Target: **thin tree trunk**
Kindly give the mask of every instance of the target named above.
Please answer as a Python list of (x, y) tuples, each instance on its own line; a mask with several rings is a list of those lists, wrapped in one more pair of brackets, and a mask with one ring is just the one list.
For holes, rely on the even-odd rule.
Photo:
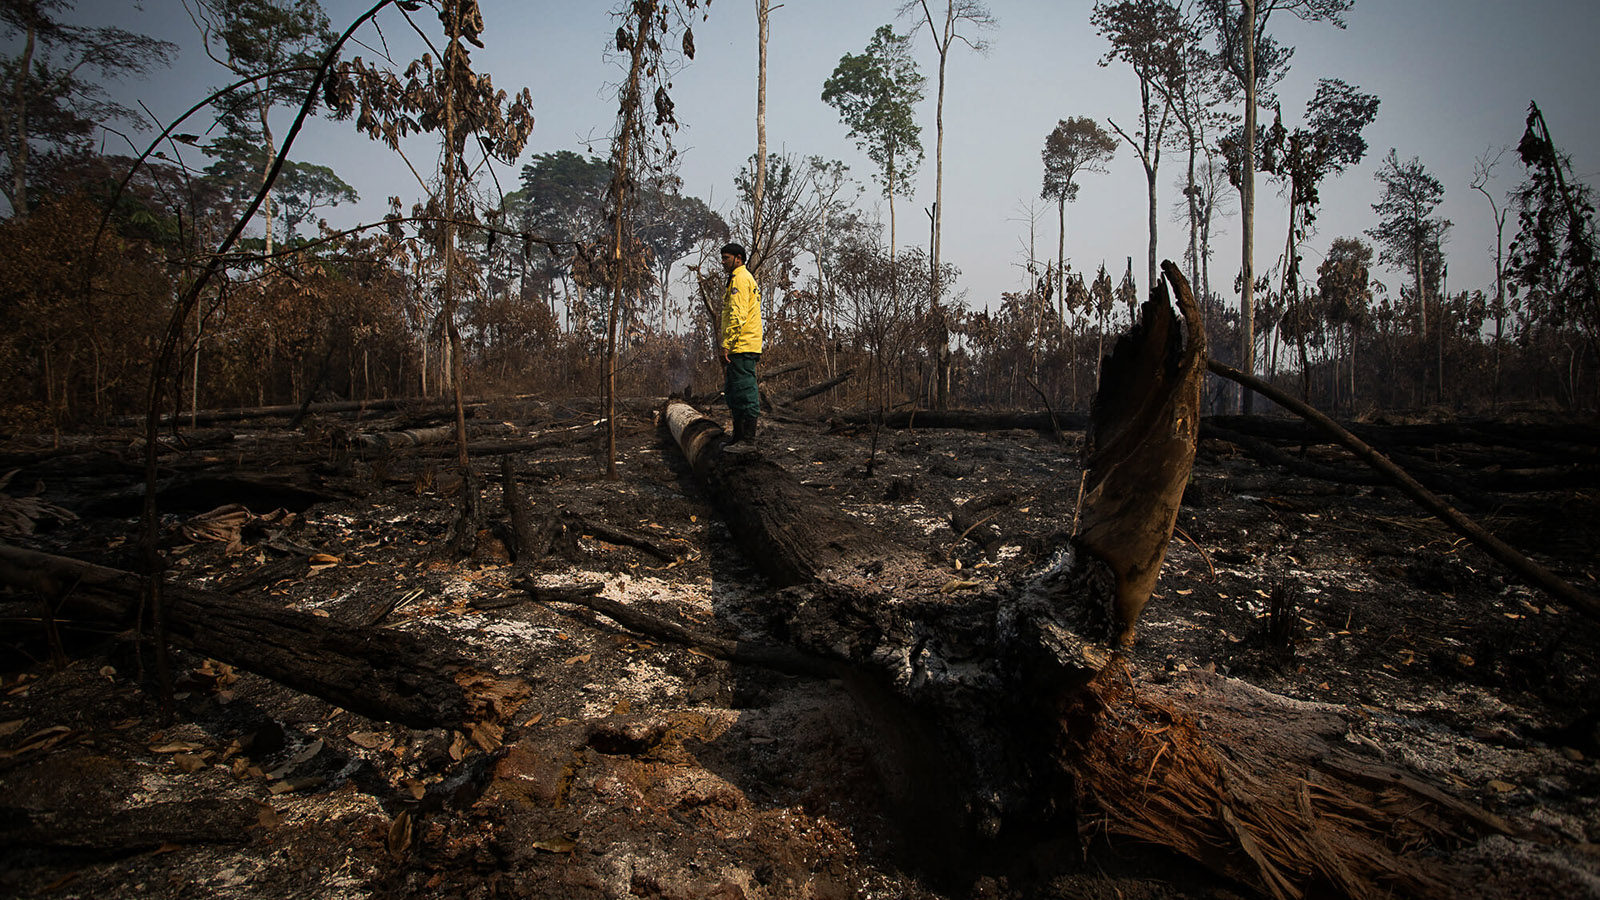
[[(1242, 157), (1242, 177), (1240, 186), (1242, 243), (1241, 256), (1241, 369), (1248, 374), (1254, 373), (1254, 315), (1253, 300), (1254, 276), (1253, 253), (1254, 225), (1255, 134), (1257, 123), (1257, 99), (1255, 45), (1257, 0), (1241, 0), (1243, 10), (1242, 25), (1245, 106)], [(1242, 391), (1241, 410), (1246, 414), (1253, 412), (1253, 398), (1247, 386)]]
[[(616, 456), (616, 398), (617, 334), (623, 288), (623, 244), (628, 172), (635, 120), (639, 114), (640, 90), (645, 44), (650, 28), (650, 14), (637, 15), (636, 32), (632, 47), (629, 80), (622, 104), (622, 119), (619, 132), (616, 169), (613, 174), (612, 200), (614, 209), (612, 263), (612, 287), (607, 322), (604, 389), (607, 430), (606, 478), (617, 479)], [(759, 0), (763, 8), (767, 0)]]
[[(267, 159), (262, 181), (263, 187), (267, 186), (271, 173), (274, 154), (274, 146), (269, 117), (271, 102), (269, 93), (263, 93), (260, 103), (260, 122), (262, 127)], [(270, 257), (274, 248), (273, 221), (273, 205), (269, 189), (264, 198), (262, 208), (265, 227), (265, 254)]]
[(757, 0), (758, 30), (758, 80), (756, 124), (757, 130), (756, 179), (754, 200), (752, 245), (749, 251), (752, 271), (759, 271), (763, 262), (764, 250), (761, 245), (763, 224), (763, 208), (767, 161), (766, 118), (767, 52), (769, 30), (769, 0)]
[(32, 70), (31, 62), (36, 45), (36, 27), (31, 20), (27, 28), (24, 50), (17, 63), (16, 80), (11, 101), (14, 112), (10, 132), (6, 137), (13, 170), (11, 199), (14, 219), (26, 222), (29, 212), (27, 169), (29, 162), (28, 125), (29, 75)]

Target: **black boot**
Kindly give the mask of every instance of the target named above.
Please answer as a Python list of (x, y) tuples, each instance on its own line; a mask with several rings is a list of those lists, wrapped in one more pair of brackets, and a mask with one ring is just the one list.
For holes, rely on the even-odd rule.
[(723, 446), (724, 452), (744, 454), (754, 452), (754, 418), (739, 415), (735, 415), (733, 419), (733, 432), (731, 440)]

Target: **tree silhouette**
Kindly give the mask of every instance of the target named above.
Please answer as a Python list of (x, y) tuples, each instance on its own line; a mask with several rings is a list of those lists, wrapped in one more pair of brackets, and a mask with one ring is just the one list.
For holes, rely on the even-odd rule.
[(67, 24), (62, 18), (76, 5), (70, 0), (8, 0), (0, 5), (0, 38), (21, 39), (21, 47), (14, 55), (0, 56), (0, 188), (11, 207), (13, 216), (26, 219), (31, 209), (30, 184), (52, 161), (86, 152), (97, 129), (108, 121), (138, 119), (134, 111), (108, 98), (105, 82), (132, 75), (140, 75), (167, 64), (178, 48), (173, 44), (112, 27), (86, 27)]
[[(1257, 117), (1260, 89), (1269, 87), (1284, 75), (1290, 51), (1273, 41), (1267, 31), (1272, 14), (1280, 10), (1306, 21), (1326, 20), (1343, 29), (1343, 15), (1353, 6), (1354, 0), (1198, 0), (1204, 20), (1216, 37), (1221, 62), (1242, 95), (1244, 115), (1240, 145), (1235, 151), (1239, 161), (1237, 184), (1241, 197), (1242, 246), (1240, 347), (1243, 371), (1253, 374), (1254, 356), (1254, 224)], [(1243, 392), (1243, 412), (1252, 411), (1253, 395), (1247, 390)]]
[[(184, 4), (201, 30), (206, 54), (239, 77), (256, 79), (250, 90), (229, 95), (221, 117), (227, 137), (261, 148), (255, 156), (261, 164), (255, 184), (265, 183), (275, 146), (270, 114), (277, 105), (299, 105), (311, 83), (311, 79), (335, 37), (318, 0), (193, 0), (193, 5)], [(273, 246), (273, 202), (269, 191), (262, 207), (266, 254), (271, 255)], [(218, 148), (229, 153), (227, 143)]]
[(900, 16), (920, 10), (931, 35), (939, 60), (936, 110), (935, 199), (932, 211), (932, 233), (930, 245), (930, 318), (934, 323), (931, 349), (936, 360), (936, 372), (934, 386), (934, 406), (944, 408), (948, 403), (949, 379), (948, 328), (943, 324), (941, 274), (942, 269), (941, 240), (943, 215), (942, 192), (944, 129), (943, 112), (950, 52), (957, 40), (980, 53), (987, 51), (988, 43), (977, 35), (996, 26), (996, 20), (981, 0), (945, 0), (941, 14), (936, 14), (926, 0), (907, 0), (900, 8)]
[(1061, 120), (1046, 138), (1042, 154), (1044, 170), (1041, 198), (1056, 200), (1058, 208), (1058, 222), (1057, 297), (1064, 303), (1066, 268), (1064, 254), (1066, 204), (1075, 200), (1079, 189), (1077, 179), (1080, 174), (1107, 172), (1106, 165), (1114, 155), (1117, 145), (1115, 138), (1103, 129), (1091, 117), (1075, 117)]
[[(1442, 246), (1451, 223), (1432, 214), (1444, 196), (1444, 185), (1428, 173), (1416, 156), (1403, 164), (1392, 148), (1375, 177), (1383, 189), (1380, 200), (1371, 207), (1380, 217), (1379, 225), (1366, 231), (1380, 246), (1379, 261), (1398, 266), (1412, 278), (1412, 301), (1417, 304), (1418, 342), (1424, 342), (1428, 332), (1427, 300), (1437, 286), (1442, 269)], [(1425, 376), (1421, 384), (1424, 395), (1426, 391)]]
[(1114, 4), (1096, 3), (1090, 21), (1111, 44), (1111, 48), (1098, 64), (1105, 67), (1114, 61), (1128, 63), (1139, 80), (1141, 102), (1138, 127), (1132, 136), (1110, 119), (1111, 126), (1133, 147), (1142, 164), (1146, 175), (1148, 204), (1148, 285), (1157, 284), (1157, 195), (1156, 180), (1167, 127), (1171, 117), (1171, 106), (1161, 92), (1161, 85), (1171, 81), (1178, 64), (1180, 46), (1186, 43), (1188, 26), (1177, 7), (1163, 0), (1125, 0)]

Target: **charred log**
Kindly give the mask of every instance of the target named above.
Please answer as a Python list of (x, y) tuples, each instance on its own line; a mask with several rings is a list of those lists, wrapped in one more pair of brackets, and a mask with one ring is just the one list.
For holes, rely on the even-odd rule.
[(843, 372), (831, 379), (773, 398), (772, 405), (780, 407), (792, 405), (822, 394), (848, 381), (854, 374), (854, 369)]
[(1057, 417), (1048, 412), (961, 410), (911, 410), (885, 414), (880, 420), (876, 414), (845, 412), (834, 413), (831, 417), (845, 425), (868, 427), (879, 424), (883, 427), (899, 429), (924, 428), (943, 428), (975, 431), (1014, 430), (1031, 430), (1053, 435), (1059, 430), (1082, 430), (1088, 425), (1088, 418), (1080, 415), (1064, 414)]
[[(438, 650), (413, 634), (348, 625), (262, 600), (168, 584), (163, 586), (168, 636), (173, 643), (265, 677), (368, 717), (418, 727), (455, 726), (509, 716), (526, 694), (526, 685), (475, 669), (468, 660)], [(136, 620), (143, 581), (138, 575), (67, 558), (0, 544), (0, 583), (48, 597), (59, 605), (57, 614), (128, 626)]]

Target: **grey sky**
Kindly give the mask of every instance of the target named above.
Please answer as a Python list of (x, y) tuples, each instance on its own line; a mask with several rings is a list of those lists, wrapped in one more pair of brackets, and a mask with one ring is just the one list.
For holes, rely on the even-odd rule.
[[(1345, 30), (1277, 14), (1271, 30), (1295, 51), (1290, 75), (1279, 90), (1287, 122), (1297, 123), (1319, 77), (1341, 78), (1382, 99), (1366, 162), (1325, 185), (1316, 234), (1305, 246), (1305, 266), (1313, 270), (1333, 237), (1359, 234), (1376, 222), (1370, 207), (1379, 194), (1372, 173), (1392, 146), (1404, 161), (1415, 155), (1447, 187), (1440, 213), (1454, 223), (1447, 249), (1451, 290), (1493, 287), (1493, 231), (1487, 200), (1469, 189), (1476, 157), (1519, 139), (1529, 99), (1539, 101), (1559, 145), (1573, 156), (1578, 176), (1593, 183), (1600, 168), (1600, 117), (1593, 91), (1600, 82), (1600, 58), (1591, 44), (1600, 9), (1592, 0), (1358, 0)], [(1056, 254), (1056, 210), (1039, 198), (1042, 139), (1061, 117), (1113, 118), (1130, 131), (1138, 109), (1137, 81), (1126, 65), (1097, 66), (1107, 46), (1088, 23), (1093, 2), (994, 2), (989, 4), (999, 21), (984, 57), (959, 47), (950, 58), (946, 108), (944, 257), (964, 272), (958, 286), (974, 306), (991, 305), (1002, 292), (1022, 287), (1030, 202), (1038, 214), (1038, 257)], [(616, 25), (609, 2), (483, 2), (486, 49), (473, 51), (474, 63), (504, 89), (531, 88), (537, 121), (527, 153), (587, 148), (604, 157), (614, 113), (611, 91), (622, 72), (604, 52)], [(874, 204), (871, 163), (848, 140), (834, 110), (820, 101), (821, 86), (843, 53), (860, 53), (878, 25), (893, 21), (902, 32), (916, 23), (896, 19), (894, 0), (784, 0), (771, 17), (768, 101), (768, 149), (843, 160), (866, 188), (861, 203)], [(713, 0), (709, 20), (695, 23), (697, 59), (674, 78), (685, 189), (728, 211), (734, 172), (755, 151), (755, 4), (749, 0)], [(1092, 273), (1102, 260), (1117, 278), (1131, 255), (1142, 288), (1147, 239), (1144, 175), (1136, 155), (1124, 144), (1106, 174), (1084, 176), (1078, 201), (1068, 208), (1067, 254), (1074, 268)], [(160, 117), (176, 114), (225, 78), (219, 66), (204, 57), (180, 0), (146, 0), (141, 12), (127, 0), (82, 0), (79, 13), (85, 22), (119, 24), (180, 43), (183, 57), (167, 74), (117, 89), (120, 95), (138, 97)], [(390, 195), (410, 204), (423, 193), (405, 164), (343, 123), (317, 123), (297, 142), (293, 158), (331, 165), (362, 194), (362, 209), (334, 211), (336, 224), (376, 217)], [(926, 26), (916, 31), (916, 53), (930, 84), (921, 115), (927, 152), (915, 199), (899, 202), (901, 243), (926, 243), (926, 207), (933, 201), (935, 58)], [(1283, 250), (1283, 204), (1274, 181), (1258, 182), (1257, 271), (1271, 270)], [(1181, 259), (1187, 232), (1171, 215), (1183, 156), (1168, 150), (1158, 176), (1161, 257)], [(1214, 242), (1213, 287), (1230, 300), (1240, 254), (1237, 216), (1224, 221)], [(419, 52), (414, 37), (396, 15), (384, 14), (382, 35), (401, 64)], [(372, 4), (323, 0), (339, 30)], [(1523, 176), (1513, 152), (1496, 169), (1496, 199)], [(418, 167), (433, 164), (433, 150), (419, 142), (409, 149)], [(360, 54), (372, 59), (379, 36), (368, 27)], [(507, 191), (515, 188), (516, 168), (499, 172)], [(1393, 288), (1397, 273), (1378, 273)]]

